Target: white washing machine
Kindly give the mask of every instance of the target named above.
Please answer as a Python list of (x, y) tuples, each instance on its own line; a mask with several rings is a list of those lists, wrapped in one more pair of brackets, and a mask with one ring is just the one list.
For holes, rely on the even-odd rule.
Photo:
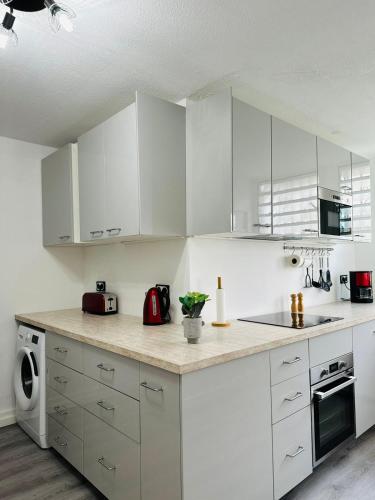
[(29, 327), (21, 324), (18, 329), (17, 347), (17, 351), (14, 376), (14, 387), (16, 399), (16, 420), (18, 424), (37, 444), (43, 448), (47, 448), (46, 392), (46, 373), (45, 350), (45, 335), (43, 331)]

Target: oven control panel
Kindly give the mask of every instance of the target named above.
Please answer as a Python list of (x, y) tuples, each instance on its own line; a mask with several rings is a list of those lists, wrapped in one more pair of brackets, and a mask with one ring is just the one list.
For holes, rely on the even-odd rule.
[(349, 353), (334, 359), (326, 362), (321, 365), (314, 367), (310, 369), (311, 385), (315, 384), (341, 372), (345, 371), (353, 367), (353, 353)]

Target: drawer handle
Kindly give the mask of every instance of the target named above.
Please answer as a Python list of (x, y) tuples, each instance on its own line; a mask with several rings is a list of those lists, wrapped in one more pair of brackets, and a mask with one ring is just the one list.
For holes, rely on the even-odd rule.
[(104, 401), (103, 400), (99, 400), (98, 402), (97, 400), (97, 405), (105, 410), (110, 411), (114, 411), (115, 409), (115, 407), (111, 406), (106, 406)]
[(287, 401), (291, 402), (303, 396), (303, 393), (298, 391), (293, 397), (285, 397), (284, 400)]
[(150, 385), (146, 382), (142, 382), (140, 385), (145, 388), (154, 392), (163, 392), (163, 387), (157, 387)]
[(54, 347), (54, 350), (59, 353), (64, 354), (65, 354), (69, 351), (67, 349), (60, 347)]
[(104, 467), (105, 469), (109, 471), (116, 470), (116, 466), (112, 465), (110, 465), (106, 464), (105, 459), (104, 457), (101, 457), (97, 459), (98, 463)]
[(93, 237), (97, 235), (101, 235), (100, 236), (104, 234), (104, 231), (102, 230), (97, 230), (93, 231), (90, 231), (90, 233)]
[(57, 445), (64, 448), (68, 446), (68, 443), (65, 441), (61, 441), (61, 439), (58, 435), (54, 440)]
[(54, 380), (60, 384), (65, 384), (69, 381), (66, 378), (58, 376), (54, 377)]
[(97, 365), (98, 368), (104, 371), (109, 372), (114, 372), (115, 370), (115, 368), (111, 367), (107, 367), (102, 363), (101, 363)]
[(63, 241), (69, 240), (70, 239), (70, 235), (61, 235), (63, 236), (59, 236), (59, 239)]
[(67, 415), (68, 413), (67, 409), (63, 406), (55, 406), (54, 409), (58, 415), (63, 416)]
[(112, 234), (112, 232), (116, 232), (118, 234), (121, 232), (122, 228), (109, 228), (111, 229), (106, 229), (106, 231), (110, 234)]
[(306, 450), (304, 448), (303, 446), (299, 446), (296, 452), (292, 454), (288, 454), (287, 452), (286, 457), (293, 458), (294, 458)]
[(292, 360), (283, 360), (283, 364), (290, 365), (291, 365), (298, 362), (302, 361), (302, 358), (298, 356), (297, 356)]

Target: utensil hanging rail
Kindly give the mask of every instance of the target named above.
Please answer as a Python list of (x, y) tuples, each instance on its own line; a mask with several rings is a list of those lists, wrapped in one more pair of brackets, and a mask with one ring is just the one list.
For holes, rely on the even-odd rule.
[(299, 252), (308, 254), (319, 255), (329, 255), (329, 253), (334, 251), (334, 248), (329, 247), (305, 246), (284, 245), (283, 247), (284, 251), (292, 251), (292, 253)]

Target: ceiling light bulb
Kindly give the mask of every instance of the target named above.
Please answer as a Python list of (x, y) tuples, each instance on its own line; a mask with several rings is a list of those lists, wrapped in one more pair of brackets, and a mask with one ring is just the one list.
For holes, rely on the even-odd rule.
[(7, 12), (4, 17), (2, 24), (0, 26), (0, 49), (5, 49), (8, 45), (16, 46), (18, 43), (18, 37), (13, 29), (13, 25), (15, 20), (15, 18), (12, 14)]
[(68, 32), (72, 32), (74, 28), (73, 21), (72, 21), (76, 16), (75, 12), (71, 8), (66, 5), (62, 3), (57, 3), (53, 0), (44, 0), (45, 5), (49, 11), (49, 18), (52, 29), (56, 32), (60, 30), (61, 27)]

